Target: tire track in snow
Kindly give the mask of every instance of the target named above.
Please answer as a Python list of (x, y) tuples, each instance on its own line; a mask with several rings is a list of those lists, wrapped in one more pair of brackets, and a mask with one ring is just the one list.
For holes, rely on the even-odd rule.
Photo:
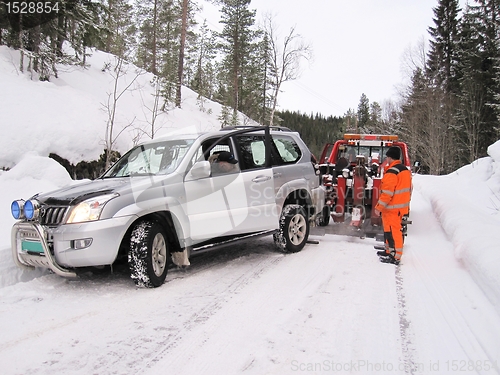
[(413, 342), (413, 338), (414, 336), (411, 327), (411, 323), (407, 314), (406, 300), (404, 288), (404, 283), (403, 276), (401, 272), (401, 266), (397, 265), (395, 269), (396, 292), (398, 305), (399, 325), (404, 368), (406, 374), (416, 374), (418, 370), (418, 365), (416, 359), (416, 351)]
[[(470, 362), (476, 362), (478, 359), (483, 360), (487, 360), (491, 363), (497, 363), (498, 359), (488, 353), (491, 351), (482, 343), (481, 337), (477, 337), (472, 326), (468, 322), (468, 320), (460, 310), (453, 298), (449, 296), (436, 278), (427, 270), (419, 256), (413, 253), (414, 267), (422, 282), (442, 316), (442, 321), (446, 324)], [(472, 371), (475, 373), (481, 373), (481, 371)]]
[[(154, 355), (143, 365), (141, 369), (136, 369), (136, 373), (149, 369), (161, 360), (173, 350), (187, 351), (192, 350), (192, 340), (186, 340), (185, 337), (193, 333), (199, 337), (197, 341), (207, 341), (210, 329), (203, 329), (198, 333), (194, 332), (209, 323), (211, 317), (217, 314), (233, 296), (241, 291), (264, 273), (278, 264), (285, 258), (281, 253), (274, 257), (272, 253), (269, 256), (259, 261), (248, 270), (233, 280), (222, 290), (214, 294), (212, 300), (202, 308), (194, 312), (182, 323), (183, 329), (170, 337), (168, 341), (156, 347), (162, 349), (156, 350)], [(235, 261), (234, 258), (228, 265)]]
[(412, 210), (413, 224), (410, 229), (411, 233), (405, 244), (410, 246), (405, 251), (404, 267), (400, 271), (405, 277), (405, 289), (409, 311), (413, 324), (414, 344), (418, 349), (419, 373), (428, 373), (430, 364), (436, 365), (444, 373), (453, 373), (452, 363), (474, 363), (476, 368), (465, 373), (498, 374), (498, 370), (492, 367), (490, 371), (480, 371), (477, 363), (494, 363), (499, 358), (498, 337), (500, 337), (500, 326), (497, 315), (489, 303), (485, 304), (485, 299), (476, 284), (454, 255), (453, 244), (449, 241), (433, 211), (432, 203), (416, 188), (412, 197)]
[[(283, 254), (271, 251), (272, 243), (260, 241), (249, 245), (241, 244), (238, 248), (209, 254), (194, 262), (192, 269), (175, 275), (160, 289), (135, 291), (127, 288), (123, 295), (123, 302), (111, 293), (112, 299), (102, 304), (103, 310), (97, 314), (98, 323), (94, 325), (91, 316), (74, 314), (68, 324), (46, 327), (28, 341), (33, 347), (46, 340), (51, 342), (36, 359), (20, 365), (23, 369), (18, 373), (31, 374), (73, 373), (78, 374), (100, 373), (113, 374), (139, 374), (145, 372), (163, 358), (172, 354), (191, 351), (193, 339), (201, 341), (207, 340), (210, 334), (212, 317), (220, 312), (236, 294), (243, 293), (245, 288), (286, 258)], [(80, 290), (84, 292), (83, 301), (90, 301), (85, 295), (87, 291), (92, 294), (93, 286), (89, 280), (78, 280), (73, 283), (61, 282), (62, 289)], [(214, 283), (206, 284), (207, 273), (213, 274)], [(78, 327), (82, 324), (89, 324), (89, 329), (80, 333)], [(65, 356), (61, 347), (73, 347)], [(128, 278), (124, 275), (118, 279), (129, 283)], [(97, 345), (92, 344), (94, 334), (98, 338)], [(25, 342), (24, 337), (20, 337), (16, 341)], [(144, 310), (145, 303), (149, 307)], [(181, 292), (175, 291), (176, 286)], [(200, 304), (200, 299), (206, 302)], [(55, 337), (60, 338), (56, 343)]]

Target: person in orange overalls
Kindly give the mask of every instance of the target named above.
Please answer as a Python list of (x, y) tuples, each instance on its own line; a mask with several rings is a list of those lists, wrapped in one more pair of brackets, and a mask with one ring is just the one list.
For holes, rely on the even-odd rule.
[(375, 213), (382, 216), (382, 223), (384, 232), (385, 246), (385, 250), (377, 253), (380, 257), (380, 261), (398, 265), (401, 259), (403, 250), (403, 236), (401, 223), (403, 216), (409, 213), (412, 185), (412, 176), (410, 170), (403, 165), (400, 160), (401, 156), (401, 151), (399, 147), (390, 147), (386, 153), (388, 165), (386, 166), (381, 183), (381, 190), (378, 202), (375, 208)]

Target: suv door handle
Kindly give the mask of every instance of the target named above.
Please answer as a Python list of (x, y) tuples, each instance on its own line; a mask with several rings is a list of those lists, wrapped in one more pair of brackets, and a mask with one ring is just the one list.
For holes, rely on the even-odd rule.
[(252, 182), (258, 183), (267, 181), (271, 179), (271, 177), (269, 176), (258, 176), (251, 180), (254, 181)]

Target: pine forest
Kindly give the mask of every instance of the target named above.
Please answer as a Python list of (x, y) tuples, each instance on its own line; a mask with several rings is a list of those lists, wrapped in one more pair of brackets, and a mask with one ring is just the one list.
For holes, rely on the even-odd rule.
[[(356, 109), (347, 108), (342, 117), (277, 110), (283, 83), (298, 78), (300, 64), (311, 57), (312, 49), (292, 28), (283, 41), (276, 39), (276, 19), (268, 15), (260, 26), (249, 0), (61, 0), (56, 2), (57, 12), (15, 14), (7, 9), (13, 2), (0, 2), (0, 44), (21, 51), (20, 71), (34, 71), (39, 80), (50, 80), (58, 77), (58, 65), (86, 65), (86, 59), (94, 48), (113, 54), (118, 60), (130, 62), (155, 75), (161, 100), (159, 108), (164, 108), (166, 103), (181, 107), (181, 85), (187, 86), (198, 93), (200, 100), (208, 99), (220, 103), (225, 110), (220, 116), (221, 126), (238, 125), (236, 113), (240, 112), (263, 125), (281, 125), (299, 131), (314, 154), (318, 156), (325, 142), (333, 142), (347, 132), (396, 134), (409, 145), (412, 161), (419, 161), (428, 174), (446, 174), (487, 154), (487, 147), (500, 138), (500, 0), (472, 0), (461, 10), (458, 0), (436, 0), (433, 22), (428, 29), (428, 47), (423, 43), (410, 51), (406, 59), (411, 72), (411, 81), (400, 93), (397, 101), (371, 102), (362, 92)], [(206, 2), (216, 5), (220, 14), (221, 33), (211, 30), (207, 22), (199, 25), (195, 20)]]

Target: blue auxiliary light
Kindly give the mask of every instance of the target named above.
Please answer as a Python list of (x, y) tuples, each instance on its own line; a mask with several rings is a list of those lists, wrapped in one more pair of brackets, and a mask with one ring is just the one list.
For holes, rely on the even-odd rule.
[(24, 207), (24, 216), (25, 216), (27, 220), (31, 220), (34, 218), (36, 209), (37, 209), (37, 204), (31, 200), (29, 200), (25, 202)]
[(23, 219), (24, 217), (24, 210), (23, 212), (25, 202), (22, 200), (16, 200), (18, 201), (13, 201), (11, 205), (11, 211), (12, 215), (16, 220)]

